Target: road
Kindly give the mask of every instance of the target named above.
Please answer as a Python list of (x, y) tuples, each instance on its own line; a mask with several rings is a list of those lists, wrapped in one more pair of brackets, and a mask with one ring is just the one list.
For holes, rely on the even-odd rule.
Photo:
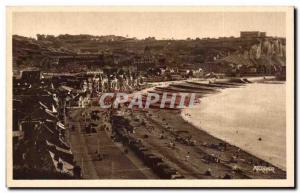
[[(157, 178), (150, 168), (146, 167), (130, 150), (127, 154), (123, 152), (125, 148), (122, 144), (113, 141), (110, 136), (110, 132), (100, 127), (104, 124), (104, 115), (100, 113), (100, 120), (92, 123), (97, 124), (96, 129), (97, 132), (89, 134), (82, 130), (85, 126), (85, 121), (86, 117), (81, 114), (85, 112), (89, 113), (94, 107), (90, 107), (86, 109), (80, 108), (69, 109), (69, 113), (66, 121), (69, 129), (68, 130), (69, 142), (77, 165), (81, 166), (82, 170), (82, 177), (85, 179), (138, 179)], [(103, 156), (103, 160), (99, 160), (97, 152), (99, 151)], [(72, 125), (76, 128), (71, 131)]]

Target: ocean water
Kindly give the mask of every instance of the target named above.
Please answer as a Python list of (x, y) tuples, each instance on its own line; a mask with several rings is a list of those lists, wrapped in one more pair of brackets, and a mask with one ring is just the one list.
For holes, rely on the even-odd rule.
[[(221, 93), (212, 95), (202, 98), (200, 104), (194, 106), (183, 110), (182, 115), (187, 121), (211, 134), (252, 154), (273, 164), (281, 169), (286, 170), (286, 115), (285, 84), (273, 84), (253, 83), (243, 87), (223, 89)], [(191, 116), (186, 116), (187, 112)]]

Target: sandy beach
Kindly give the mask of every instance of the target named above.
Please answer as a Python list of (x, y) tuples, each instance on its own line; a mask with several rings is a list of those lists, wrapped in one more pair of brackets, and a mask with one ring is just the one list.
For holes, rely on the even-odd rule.
[[(161, 93), (165, 90), (192, 92), (196, 92), (200, 102), (195, 104), (192, 108), (176, 109), (152, 107), (148, 109), (129, 108), (124, 104), (122, 108), (113, 111), (101, 109), (97, 106), (89, 106), (85, 108), (69, 108), (67, 117), (68, 127), (73, 129), (69, 130), (69, 141), (76, 162), (83, 170), (83, 178), (88, 179), (157, 179), (161, 178), (212, 179), (283, 179), (287, 176), (284, 167), (276, 156), (284, 151), (284, 141), (280, 142), (272, 132), (276, 134), (272, 129), (276, 126), (282, 128), (277, 122), (265, 129), (264, 119), (255, 120), (251, 115), (260, 113), (260, 116), (267, 117), (262, 113), (270, 113), (267, 107), (262, 107), (259, 100), (250, 100), (245, 97), (259, 97), (249, 95), (257, 88), (267, 92), (259, 98), (271, 107), (278, 102), (266, 100), (273, 95), (265, 86), (274, 91), (273, 84), (249, 83), (236, 79), (230, 81), (226, 79), (218, 82), (209, 83), (197, 80), (189, 83), (185, 81), (173, 83), (165, 83), (162, 88), (158, 85), (136, 92), (141, 93), (154, 92)], [(94, 127), (95, 131), (88, 131), (84, 129), (86, 121)], [(161, 173), (160, 165), (165, 167), (170, 174), (166, 176)], [(269, 168), (269, 172), (257, 171), (256, 167)], [(93, 120), (90, 113), (98, 111), (98, 118)], [(231, 109), (230, 115), (231, 119), (226, 118), (226, 109)], [(232, 122), (236, 124), (234, 128), (240, 128), (234, 131), (230, 130)], [(270, 117), (282, 120), (275, 110), (275, 115)], [(260, 149), (265, 148), (262, 154), (254, 149)], [(240, 113), (245, 113), (245, 117), (238, 117)], [(249, 128), (242, 127), (243, 123), (247, 124)], [(237, 103), (242, 105), (234, 108)], [(244, 101), (251, 101), (250, 105)], [(263, 127), (264, 131), (258, 130)], [(279, 89), (279, 94), (283, 91)], [(280, 131), (277, 135), (281, 136)]]
[[(203, 130), (199, 130), (198, 128), (187, 122), (181, 117), (180, 112), (159, 110), (152, 110), (147, 113), (141, 112), (135, 112), (134, 115), (140, 120), (146, 121), (146, 125), (140, 126), (135, 125), (135, 136), (143, 141), (144, 144), (154, 153), (162, 156), (186, 178), (208, 179), (206, 178), (214, 179), (223, 178), (228, 174), (232, 178), (242, 179), (245, 178), (254, 178), (258, 179), (271, 178), (275, 179), (280, 178), (285, 178), (285, 172), (275, 166), (275, 173), (266, 173), (268, 174), (257, 173), (252, 170), (255, 165), (273, 167), (271, 164), (248, 153), (235, 146), (228, 143), (209, 134)], [(189, 137), (196, 142), (195, 145), (188, 145), (175, 139), (179, 137)], [(218, 146), (220, 144), (226, 144), (226, 150), (222, 149)], [(169, 144), (175, 140), (175, 146), (173, 149)], [(164, 138), (160, 140), (160, 134), (164, 132)], [(211, 175), (204, 175), (208, 170), (211, 171)], [(151, 130), (145, 130), (145, 127), (155, 128)], [(210, 156), (217, 158), (219, 160), (210, 159)], [(143, 138), (145, 134), (147, 134), (147, 139)], [(187, 155), (190, 157), (186, 160)]]
[[(121, 141), (125, 138), (125, 142), (128, 138), (136, 140), (140, 146), (147, 149), (149, 153), (162, 158), (166, 164), (188, 179), (212, 179), (229, 178), (242, 179), (246, 178), (263, 179), (282, 179), (286, 177), (286, 172), (280, 167), (254, 152), (248, 151), (248, 149), (238, 145), (234, 142), (222, 139), (218, 134), (209, 132), (208, 129), (199, 129), (199, 125), (193, 124), (188, 121), (186, 117), (190, 120), (192, 115), (183, 110), (160, 109), (152, 108), (145, 110), (136, 109), (130, 110), (125, 108), (125, 110), (121, 111), (122, 117), (126, 119), (133, 130), (128, 135), (128, 126), (122, 125), (117, 126), (118, 133), (121, 129), (126, 133), (121, 135)], [(237, 83), (218, 83), (223, 90), (215, 93), (204, 91), (202, 86), (198, 88), (201, 92), (200, 104), (195, 107), (202, 107), (202, 100), (208, 99), (223, 93), (228, 89), (227, 93), (233, 91), (229, 89), (244, 89), (244, 85)], [(255, 170), (256, 167), (272, 168), (272, 172), (263, 172)], [(188, 91), (190, 86), (185, 84), (178, 89)], [(166, 90), (170, 88), (176, 90), (178, 85), (167, 85)], [(260, 141), (266, 141), (268, 137), (261, 137)], [(213, 120), (209, 120), (210, 122), (218, 122)], [(195, 120), (202, 120), (197, 117)], [(224, 128), (219, 125), (219, 129)], [(126, 146), (130, 149), (130, 145)], [(204, 104), (204, 110), (206, 109)], [(276, 143), (274, 140), (272, 143)]]

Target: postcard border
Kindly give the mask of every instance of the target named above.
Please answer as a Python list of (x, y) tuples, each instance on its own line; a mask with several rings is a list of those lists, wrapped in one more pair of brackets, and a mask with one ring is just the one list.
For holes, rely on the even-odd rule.
[[(212, 6), (204, 7), (167, 6), (147, 7), (140, 6), (136, 7), (114, 7), (104, 6), (100, 7), (82, 6), (73, 7), (63, 6), (65, 7), (57, 6), (42, 7), (34, 6), (23, 6), (17, 7), (6, 7), (6, 31), (7, 29), (6, 40), (7, 55), (6, 62), (6, 151), (6, 183), (7, 187), (21, 188), (22, 187), (42, 188), (46, 187), (75, 188), (85, 188), (89, 187), (106, 188), (196, 188), (295, 188), (296, 170), (296, 153), (295, 149), (296, 133), (295, 127), (296, 123), (294, 104), (296, 104), (295, 82), (294, 75), (296, 75), (296, 68), (294, 54), (294, 7), (290, 6), (281, 7), (277, 6), (258, 6), (243, 7), (239, 6), (231, 7), (216, 7)], [(105, 11), (109, 12), (126, 11), (135, 11), (142, 12), (146, 11), (153, 12), (189, 12), (193, 11), (212, 12), (228, 11), (237, 12), (251, 11), (276, 12), (278, 11), (286, 13), (286, 44), (287, 64), (294, 64), (292, 65), (287, 65), (286, 99), (287, 115), (287, 133), (286, 137), (287, 145), (287, 179), (281, 180), (274, 179), (270, 180), (258, 180), (254, 179), (248, 180), (178, 180), (90, 180), (64, 180), (62, 184), (62, 180), (12, 180), (12, 130), (7, 128), (12, 128), (12, 38), (12, 14), (15, 12), (29, 12), (40, 11), (78, 11), (82, 12), (91, 11)]]

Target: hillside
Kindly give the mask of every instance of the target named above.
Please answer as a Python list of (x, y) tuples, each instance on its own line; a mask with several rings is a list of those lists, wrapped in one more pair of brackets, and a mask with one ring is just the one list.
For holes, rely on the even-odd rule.
[[(102, 62), (95, 64), (97, 67), (106, 65), (111, 66), (126, 64), (132, 64), (134, 59), (142, 57), (146, 55), (154, 59), (156, 65), (171, 66), (180, 66), (187, 63), (194, 64), (203, 64), (209, 62), (216, 62), (216, 61), (228, 63), (232, 65), (253, 66), (263, 65), (266, 66), (285, 66), (285, 39), (268, 37), (263, 39), (253, 38), (225, 38), (211, 39), (207, 38), (203, 39), (171, 40), (155, 40), (155, 38), (149, 38), (142, 40), (138, 40), (134, 38), (128, 38), (116, 36), (67, 35), (53, 36), (37, 35), (37, 39), (30, 38), (14, 35), (13, 38), (13, 62), (14, 70), (20, 70), (29, 67), (38, 67), (45, 71), (58, 68), (64, 71), (64, 65), (69, 63), (61, 64), (57, 62), (58, 58), (65, 57), (84, 57), (101, 56)], [(81, 62), (77, 63), (80, 69)]]

